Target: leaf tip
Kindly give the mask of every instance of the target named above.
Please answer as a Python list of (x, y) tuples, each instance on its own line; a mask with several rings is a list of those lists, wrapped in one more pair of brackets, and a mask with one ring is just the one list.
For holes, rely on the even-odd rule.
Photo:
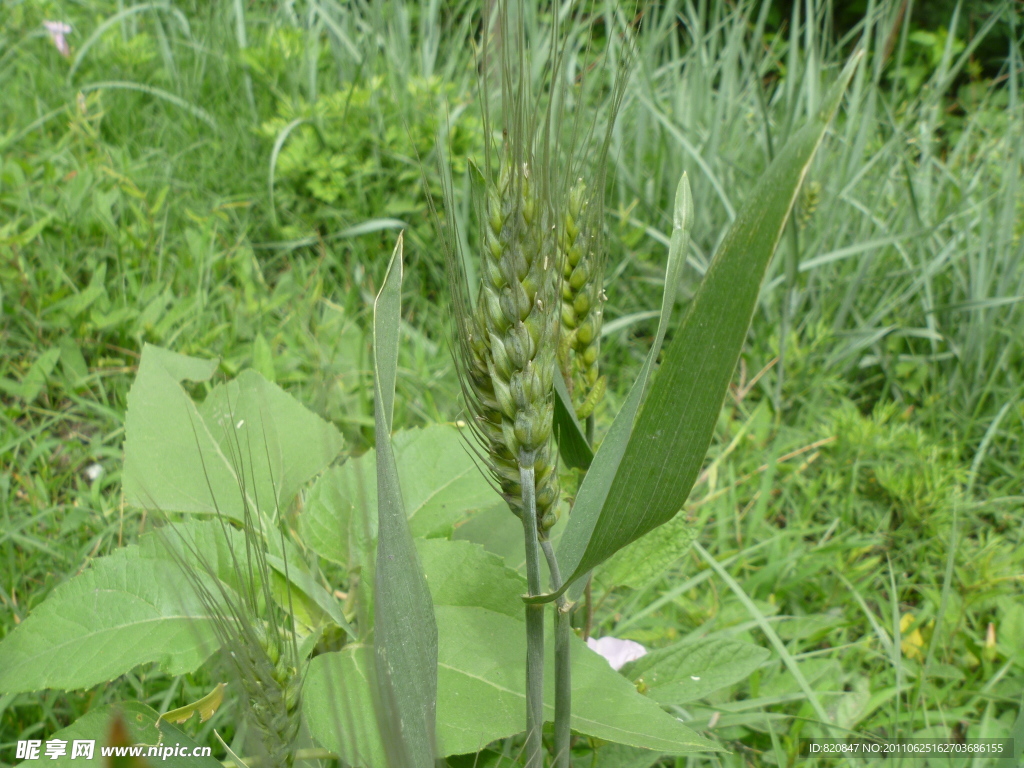
[(675, 201), (675, 207), (673, 221), (674, 229), (678, 231), (688, 231), (692, 222), (694, 214), (692, 195), (688, 179), (688, 174), (684, 171), (677, 186)]

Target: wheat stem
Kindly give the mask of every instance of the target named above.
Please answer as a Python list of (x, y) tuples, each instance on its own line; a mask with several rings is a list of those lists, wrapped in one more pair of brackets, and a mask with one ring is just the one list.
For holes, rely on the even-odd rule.
[[(543, 605), (526, 605), (527, 659), (526, 674), (527, 746), (526, 750), (527, 768), (543, 768), (543, 756), (542, 733), (544, 720), (543, 705), (544, 643), (543, 616)], [(522, 514), (524, 530), (528, 591), (531, 596), (542, 593), (536, 514), (536, 503), (534, 487), (534, 468), (520, 465), (523, 509)]]
[[(570, 605), (564, 595), (557, 597), (554, 626), (555, 650), (555, 694), (554, 739), (555, 755), (554, 768), (570, 768), (571, 670), (571, 622)], [(552, 591), (557, 591), (563, 585), (556, 556), (550, 542), (546, 540), (540, 543), (549, 567)]]

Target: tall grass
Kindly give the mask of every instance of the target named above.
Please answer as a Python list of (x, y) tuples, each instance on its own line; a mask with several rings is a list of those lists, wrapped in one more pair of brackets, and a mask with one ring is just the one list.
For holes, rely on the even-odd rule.
[[(890, 398), (920, 406), (944, 397), (961, 418), (942, 427), (959, 431), (971, 446), (978, 446), (1004, 403), (1021, 398), (1020, 343), (997, 329), (1019, 327), (1024, 284), (1024, 250), (1019, 223), (1024, 123), (1019, 93), (1021, 42), (1011, 40), (1000, 77), (1005, 87), (993, 91), (970, 82), (965, 70), (974, 50), (998, 20), (1015, 18), (1008, 6), (991, 16), (957, 52), (949, 35), (938, 66), (917, 93), (908, 94), (890, 79), (900, 62), (884, 54), (905, 30), (893, 4), (870, 2), (864, 20), (839, 41), (830, 33), (831, 3), (796, 3), (789, 24), (770, 40), (763, 35), (767, 5), (665, 3), (647, 12), (639, 57), (641, 75), (627, 97), (623, 123), (616, 131), (617, 193), (625, 236), (637, 238), (633, 224), (667, 210), (675, 179), (683, 169), (689, 173), (699, 205), (690, 264), (696, 281), (742, 199), (742, 193), (801, 118), (817, 109), (823, 70), (834, 69), (855, 40), (866, 39), (872, 66), (854, 82), (852, 98), (857, 107), (835, 126), (811, 173), (816, 208), (788, 234), (763, 299), (760, 321), (765, 328), (790, 327), (799, 335), (824, 324), (837, 340), (823, 364), (844, 376), (868, 402)], [(621, 238), (630, 276), (649, 275), (643, 246), (628, 256), (631, 242)], [(1003, 431), (988, 450), (1010, 447)], [(637, 203), (646, 215), (625, 215)]]

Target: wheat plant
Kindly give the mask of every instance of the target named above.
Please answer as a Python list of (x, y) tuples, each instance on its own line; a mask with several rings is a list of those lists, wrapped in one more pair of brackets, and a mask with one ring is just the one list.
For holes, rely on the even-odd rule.
[[(488, 151), (483, 168), (483, 200), (476, 205), (480, 234), (468, 254), (478, 262), (479, 287), (468, 286), (461, 236), (448, 232), (446, 258), (453, 297), (456, 357), (477, 454), (513, 513), (522, 518), (529, 594), (526, 598), (526, 761), (530, 768), (543, 766), (543, 604), (555, 601), (555, 765), (569, 766), (571, 715), (570, 615), (588, 570), (615, 550), (674, 515), (685, 498), (710, 438), (710, 420), (717, 411), (752, 313), (756, 292), (810, 161), (853, 70), (852, 62), (817, 122), (810, 124), (764, 179), (713, 262), (650, 396), (647, 408), (637, 417), (672, 305), (677, 271), (687, 247), (693, 207), (686, 176), (680, 182), (659, 333), (641, 376), (584, 479), (570, 523), (557, 554), (547, 535), (557, 518), (559, 488), (552, 439), (556, 410), (561, 409), (559, 446), (565, 452), (573, 431), (578, 445), (594, 441), (593, 409), (605, 391), (598, 362), (604, 303), (602, 221), (606, 154), (622, 91), (613, 95), (607, 139), (596, 154), (597, 184), (589, 185), (575, 173), (580, 167), (578, 147), (559, 148), (559, 108), (565, 101), (558, 76), (561, 52), (556, 24), (548, 52), (552, 81), (542, 89), (548, 97), (527, 93), (529, 51), (523, 7), (500, 2), (494, 19), (485, 16), (481, 92), (486, 106), (490, 70), (498, 72), (501, 97), (498, 126), (485, 105), (485, 135), (502, 134), (500, 144)], [(712, 399), (687, 403), (694, 411), (686, 415), (666, 399), (679, 396), (672, 387), (703, 389)], [(713, 351), (712, 387), (679, 366), (690, 364)], [(540, 551), (548, 561), (551, 593), (541, 595)], [(688, 441), (684, 472), (666, 471), (684, 445)], [(698, 430), (662, 427), (697, 416)], [(754, 247), (753, 264), (743, 264), (744, 252)], [(645, 494), (662, 509), (652, 515)], [(656, 444), (667, 432), (673, 435), (668, 443)], [(455, 231), (455, 218), (449, 214), (447, 225)], [(632, 488), (621, 483), (632, 472)], [(660, 474), (647, 468), (652, 459)]]

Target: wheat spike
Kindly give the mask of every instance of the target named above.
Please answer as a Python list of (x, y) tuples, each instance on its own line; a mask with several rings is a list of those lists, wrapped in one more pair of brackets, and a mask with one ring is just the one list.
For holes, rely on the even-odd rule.
[(476, 307), (467, 320), (462, 356), (467, 373), (467, 393), (484, 459), (508, 504), (517, 515), (522, 511), (521, 467), (534, 467), (539, 531), (542, 538), (554, 523), (559, 490), (550, 443), (553, 412), (552, 389), (557, 363), (556, 349), (559, 330), (556, 251), (549, 216), (538, 195), (527, 163), (516, 163), (507, 152), (496, 181), (487, 192), (482, 253), (482, 276)]
[(570, 387), (577, 416), (582, 419), (590, 415), (605, 390), (605, 379), (599, 373), (600, 332), (603, 316), (603, 260), (596, 229), (600, 224), (593, 215), (589, 199), (590, 191), (582, 178), (569, 191), (558, 240), (562, 266), (561, 279), (561, 309), (562, 339), (559, 356), (563, 374)]

